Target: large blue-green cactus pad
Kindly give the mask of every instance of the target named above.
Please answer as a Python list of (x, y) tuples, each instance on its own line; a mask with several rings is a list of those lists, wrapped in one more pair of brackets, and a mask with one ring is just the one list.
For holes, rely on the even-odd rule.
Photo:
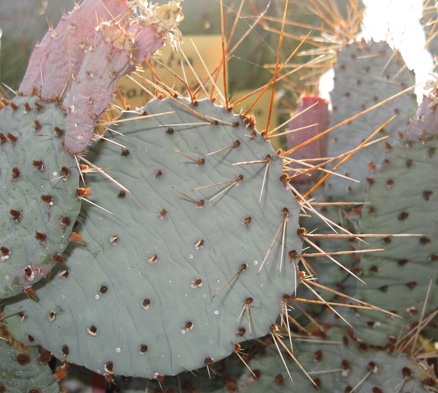
[[(329, 127), (332, 127), (350, 118), (409, 87), (414, 83), (413, 73), (407, 69), (399, 54), (395, 52), (384, 42), (376, 43), (359, 42), (348, 45), (342, 48), (337, 55), (337, 62), (334, 69), (335, 75), (335, 86), (331, 94), (331, 98), (333, 109), (331, 116)], [(327, 156), (334, 157), (356, 148), (362, 142), (374, 131), (395, 115), (397, 115), (374, 139), (385, 136), (390, 136), (385, 142), (392, 144), (398, 140), (398, 131), (404, 131), (410, 117), (414, 115), (417, 107), (415, 95), (410, 91), (395, 99), (349, 123), (330, 132)], [(385, 150), (385, 143), (381, 142), (363, 150), (353, 156), (336, 171), (341, 174), (347, 175), (361, 183), (357, 183), (332, 175), (326, 183), (326, 192), (333, 196), (336, 200), (341, 197), (350, 201), (363, 201), (365, 197), (364, 190), (368, 185), (367, 178), (372, 176), (372, 167), (378, 165)]]
[(47, 362), (49, 357), (43, 354), (36, 348), (20, 344), (13, 339), (1, 323), (0, 324), (0, 392), (9, 393), (21, 393), (25, 392), (34, 393), (60, 393), (60, 388)]
[(0, 111), (0, 273), (0, 298), (5, 298), (22, 292), (48, 274), (55, 263), (62, 262), (61, 254), (68, 244), (73, 224), (80, 210), (80, 201), (77, 196), (77, 189), (79, 182), (79, 174), (74, 157), (62, 147), (62, 131), (65, 127), (65, 114), (53, 103), (40, 102), (36, 97), (17, 97)]
[(420, 320), (425, 321), (428, 315), (436, 310), (438, 301), (437, 281), (438, 277), (438, 150), (438, 140), (434, 138), (423, 143), (404, 140), (394, 146), (386, 155), (382, 165), (375, 174), (373, 183), (369, 190), (368, 197), (369, 205), (364, 208), (359, 227), (361, 233), (392, 234), (417, 234), (421, 236), (394, 237), (386, 236), (366, 240), (372, 248), (385, 248), (384, 252), (365, 254), (360, 261), (361, 278), (366, 282), (366, 286), (354, 280), (348, 280), (343, 284), (345, 292), (359, 299), (394, 313), (403, 318), (398, 318), (381, 312), (368, 310), (355, 310), (344, 315), (354, 327), (356, 335), (363, 340), (370, 340), (377, 345), (393, 344), (396, 338), (408, 334)]
[(99, 372), (152, 378), (161, 375), (172, 375), (204, 366), (206, 362), (216, 361), (233, 352), (236, 343), (267, 334), (281, 309), (283, 296), (294, 292), (297, 276), (295, 265), (289, 261), (288, 252), (301, 252), (301, 241), (297, 235), (299, 206), (291, 192), (284, 185), (282, 158), (276, 156), (269, 143), (258, 133), (245, 127), (241, 118), (208, 101), (202, 101), (197, 105), (165, 99), (152, 101), (144, 109), (149, 118), (133, 112), (125, 114), (119, 127), (111, 127), (124, 135), (112, 134), (112, 140), (125, 145), (126, 149), (107, 142), (100, 142), (91, 148), (90, 158), (133, 193), (122, 192), (106, 178), (97, 173), (87, 176), (87, 186), (91, 188), (93, 202), (110, 211), (113, 215), (93, 206), (83, 208), (76, 231), (82, 236), (83, 245), (77, 244), (68, 249), (65, 271), (37, 290), (39, 303), (24, 300), (11, 304), (7, 309), (20, 307), (26, 318), (7, 318), (8, 325), (18, 338), (27, 342), (28, 335), (57, 356)]

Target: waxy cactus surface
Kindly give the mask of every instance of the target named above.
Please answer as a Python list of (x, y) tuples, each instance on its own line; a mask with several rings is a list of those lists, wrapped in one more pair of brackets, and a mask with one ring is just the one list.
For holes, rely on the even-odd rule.
[[(365, 340), (371, 337), (374, 344), (383, 346), (394, 343), (397, 337), (410, 333), (417, 323), (436, 310), (438, 295), (436, 284), (438, 268), (437, 223), (438, 195), (437, 158), (438, 141), (436, 137), (424, 142), (412, 142), (405, 139), (396, 144), (386, 153), (381, 167), (376, 172), (368, 193), (368, 205), (363, 210), (359, 226), (362, 233), (380, 233), (389, 235), (373, 239), (366, 239), (372, 248), (385, 248), (381, 252), (363, 255), (359, 265), (362, 278), (367, 285), (348, 279), (342, 284), (346, 293), (397, 315), (399, 317), (372, 310), (357, 310), (346, 313), (346, 317), (355, 328), (355, 333), (359, 339)], [(405, 234), (405, 237), (392, 237), (391, 234)]]
[(288, 254), (301, 252), (301, 239), (297, 236), (299, 205), (284, 183), (282, 159), (276, 155), (271, 146), (258, 132), (245, 126), (241, 118), (205, 99), (194, 106), (183, 100), (177, 102), (167, 99), (152, 101), (144, 107), (145, 119), (139, 112), (125, 113), (117, 130), (123, 136), (113, 135), (113, 140), (126, 146), (127, 150), (106, 142), (98, 143), (91, 148), (93, 162), (104, 168), (112, 168), (110, 174), (132, 192), (119, 194), (117, 187), (99, 174), (87, 175), (87, 184), (92, 190), (92, 201), (112, 212), (114, 216), (94, 207), (82, 209), (77, 230), (84, 244), (70, 247), (65, 269), (48, 284), (38, 289), (40, 300), (37, 304), (28, 300), (12, 301), (7, 310), (19, 307), (27, 317), (23, 320), (16, 317), (7, 318), (7, 323), (19, 339), (28, 342), (28, 335), (57, 356), (85, 366), (100, 373), (140, 376), (151, 378), (203, 367), (232, 353), (236, 343), (265, 335), (281, 309), (284, 296), (293, 293), (299, 279), (294, 261), (289, 260)]
[(21, 393), (25, 392), (34, 393), (59, 393), (60, 389), (55, 376), (47, 363), (51, 358), (50, 352), (44, 351), (40, 352), (38, 348), (25, 345), (20, 343), (15, 340), (0, 322), (0, 392), (9, 393)]
[[(367, 392), (378, 393), (395, 391), (398, 387), (402, 386), (403, 391), (428, 392), (428, 383), (433, 378), (433, 374), (421, 370), (415, 362), (410, 359), (403, 353), (394, 354), (384, 351), (376, 351), (372, 349), (365, 349), (358, 343), (351, 339), (345, 331), (332, 328), (321, 337), (312, 337), (308, 340), (304, 339), (294, 343), (294, 355), (299, 360), (300, 365), (310, 374), (306, 376), (295, 361), (287, 353), (277, 340), (277, 345), (281, 348), (283, 359), (279, 356), (275, 344), (271, 344), (264, 353), (256, 355), (248, 364), (256, 374), (257, 379), (246, 368), (237, 383), (238, 391), (242, 393), (289, 392), (317, 391), (326, 393), (341, 392)], [(293, 381), (291, 381), (284, 367), (284, 359), (290, 371)]]
[(53, 103), (42, 102), (37, 97), (17, 97), (0, 111), (0, 252), (0, 298), (6, 298), (25, 291), (32, 295), (32, 286), (48, 274), (56, 263), (63, 263), (62, 254), (70, 239), (73, 225), (79, 212), (81, 203), (77, 195), (79, 183), (79, 172), (74, 157), (63, 148), (63, 135), (65, 127), (65, 114)]
[(119, 78), (135, 69), (136, 64), (155, 52), (160, 47), (182, 17), (178, 4), (173, 2), (161, 7), (144, 5), (140, 6), (141, 16), (134, 16), (134, 5), (125, 1), (115, 0), (98, 1), (86, 0), (69, 14), (63, 17), (55, 30), (50, 30), (33, 52), (17, 97), (10, 103), (4, 100), (0, 114), (1, 183), (2, 195), (1, 203), (2, 229), (0, 233), (0, 298), (7, 298), (23, 291), (34, 297), (32, 285), (49, 274), (55, 262), (63, 263), (62, 253), (69, 242), (73, 224), (79, 212), (80, 204), (77, 193), (79, 182), (78, 164), (70, 153), (79, 153), (86, 149), (94, 134), (95, 124), (107, 107)]
[[(421, 142), (394, 143), (413, 111), (414, 98), (409, 94), (335, 132), (327, 155), (336, 156), (354, 148), (394, 114), (399, 114), (388, 143), (350, 160), (345, 174), (361, 181), (359, 187), (345, 187), (346, 181), (332, 176), (326, 189), (316, 191), (314, 196), (330, 202), (339, 198), (361, 202), (368, 190), (370, 205), (365, 208), (358, 226), (359, 208), (314, 206), (351, 232), (415, 232), (423, 234), (405, 241), (389, 236), (369, 242), (371, 246), (388, 248), (386, 252), (361, 258), (335, 254), (358, 246), (344, 238), (337, 241), (316, 240), (313, 247), (322, 254), (328, 250), (369, 284), (367, 288), (345, 276), (347, 272), (327, 259), (310, 269), (301, 250), (301, 241), (311, 239), (310, 232), (323, 226), (322, 220), (299, 229), (298, 216), (314, 214), (308, 205), (297, 204), (284, 170), (289, 171), (286, 159), (275, 154), (267, 140), (254, 130), (251, 122), (213, 104), (210, 100), (189, 102), (175, 97), (153, 101), (140, 111), (126, 113), (107, 135), (119, 145), (101, 141), (89, 146), (96, 122), (105, 109), (119, 76), (135, 69), (136, 64), (158, 48), (167, 33), (181, 17), (176, 2), (162, 8), (136, 6), (144, 17), (131, 17), (131, 4), (121, 0), (85, 1), (48, 35), (35, 53), (18, 98), (0, 111), (15, 127), (0, 130), (2, 188), (8, 200), (2, 202), (4, 243), (10, 240), (8, 233), (15, 229), (16, 239), (28, 236), (16, 230), (22, 221), (36, 239), (48, 250), (41, 258), (51, 257), (51, 264), (60, 262), (55, 269), (12, 265), (18, 244), (2, 246), (0, 267), (14, 267), (13, 280), (15, 292), (26, 291), (26, 295), (10, 297), (0, 320), (22, 343), (46, 347), (59, 359), (83, 365), (104, 375), (109, 382), (116, 375), (153, 378), (152, 383), (137, 378), (124, 392), (147, 391), (151, 385), (158, 391), (276, 392), (312, 389), (312, 383), (290, 360), (288, 333), (290, 305), (307, 299), (293, 299), (301, 277), (304, 285), (315, 279), (331, 287), (338, 285), (350, 294), (383, 307), (406, 318), (400, 325), (394, 315), (365, 311), (358, 306), (348, 315), (355, 328), (347, 332), (328, 328), (338, 322), (313, 313), (318, 341), (304, 344), (294, 342), (293, 351), (321, 391), (423, 391), (438, 384), (433, 374), (426, 374), (404, 352), (403, 339), (395, 343), (394, 334), (406, 333), (409, 339), (421, 329), (423, 312), (418, 313), (427, 292), (425, 315), (434, 311), (435, 294), (436, 270), (435, 174), (436, 140), (423, 130), (416, 134)], [(335, 79), (345, 88), (333, 94), (334, 125), (409, 86), (410, 74), (400, 78), (402, 66), (383, 44), (358, 43), (341, 51)], [(79, 159), (87, 148), (88, 158), (129, 189), (121, 191), (99, 173), (87, 170), (85, 182), (93, 206), (83, 203), (72, 234), (73, 214), (59, 240), (59, 220), (49, 215), (48, 229), (56, 231), (54, 239), (34, 228), (46, 221), (24, 221), (70, 201), (57, 187), (56, 178), (49, 178), (51, 194), (27, 190), (49, 168), (58, 160), (56, 148), (64, 149), (57, 130), (66, 130), (65, 147)], [(79, 206), (77, 191), (78, 175), (71, 154), (64, 150), (72, 165), (68, 172), (62, 169), (59, 183), (74, 179), (72, 207)], [(14, 375), (17, 357), (3, 331), (8, 347), (0, 350), (1, 368)], [(247, 359), (251, 372), (241, 365), (226, 370), (221, 361), (229, 354)], [(39, 145), (38, 136), (50, 146), (44, 159), (27, 159)], [(54, 117), (31, 118), (36, 132), (24, 135), (22, 129), (29, 113)], [(243, 341), (270, 335), (263, 350)], [(179, 373), (205, 367), (202, 381)], [(411, 124), (422, 122), (432, 106), (427, 104)], [(373, 178), (369, 175), (377, 166), (384, 148), (389, 151)], [(34, 392), (32, 374), (20, 391)], [(310, 278), (298, 273), (298, 257), (305, 265)], [(33, 177), (20, 184), (29, 167), (36, 172)], [(284, 365), (290, 366), (296, 385), (289, 381)], [(20, 201), (23, 211), (5, 204)], [(298, 325), (300, 329), (315, 332), (314, 326)], [(77, 240), (63, 252), (69, 238)], [(38, 352), (19, 343), (20, 350)], [(1, 379), (0, 392), (9, 391)], [(7, 383), (20, 384), (15, 375)], [(281, 326), (274, 325), (280, 311)], [(25, 153), (15, 156), (15, 146)]]
[[(334, 126), (366, 110), (413, 85), (413, 74), (406, 68), (399, 54), (395, 52), (384, 42), (376, 43), (359, 42), (348, 45), (339, 51), (335, 68), (335, 87), (331, 93), (332, 112), (329, 127)], [(348, 176), (359, 183), (332, 175), (326, 182), (325, 193), (336, 199), (342, 198), (348, 201), (360, 202), (365, 199), (364, 191), (368, 185), (367, 178), (371, 177), (373, 168), (378, 165), (385, 150), (385, 142), (391, 144), (398, 140), (398, 131), (404, 132), (411, 116), (415, 114), (417, 106), (416, 98), (413, 93), (408, 92), (331, 132), (329, 137), (327, 153), (328, 157), (334, 157), (356, 148), (373, 132), (394, 116), (396, 116), (376, 137), (390, 136), (385, 141), (367, 148), (350, 158), (336, 171), (340, 174)]]

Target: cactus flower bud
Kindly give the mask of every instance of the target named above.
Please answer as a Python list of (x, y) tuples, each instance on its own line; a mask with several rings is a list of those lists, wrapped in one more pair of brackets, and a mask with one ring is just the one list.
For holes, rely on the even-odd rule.
[[(289, 124), (289, 130), (298, 130), (287, 135), (287, 143), (289, 149), (299, 145), (316, 136), (327, 128), (329, 120), (328, 104), (327, 101), (317, 96), (305, 96), (299, 101), (296, 113), (296, 117)], [(299, 160), (322, 157), (325, 155), (327, 148), (327, 138), (324, 136), (296, 150), (291, 156), (292, 159)], [(293, 182), (304, 183), (309, 182), (314, 175), (306, 174), (293, 179)], [(291, 166), (296, 169), (307, 169), (309, 168), (301, 164), (293, 163)]]

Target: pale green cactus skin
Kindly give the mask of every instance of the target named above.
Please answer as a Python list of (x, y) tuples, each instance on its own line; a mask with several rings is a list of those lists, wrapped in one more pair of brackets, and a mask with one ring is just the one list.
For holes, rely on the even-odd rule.
[[(242, 363), (238, 363), (228, 358), (224, 364), (213, 365), (208, 373), (206, 369), (199, 371), (195, 376), (188, 373), (180, 374), (178, 378), (165, 378), (160, 385), (164, 392), (192, 391), (202, 393), (220, 393), (231, 392), (254, 393), (267, 393), (300, 392), (317, 390), (325, 393), (340, 392), (349, 392), (357, 385), (357, 392), (389, 392), (402, 384), (405, 392), (413, 390), (420, 392), (427, 392), (428, 383), (433, 380), (433, 374), (421, 368), (403, 352), (395, 354), (385, 351), (372, 349), (355, 341), (345, 329), (331, 328), (324, 334), (301, 340), (294, 339), (293, 354), (313, 380), (315, 385), (291, 357), (277, 339), (278, 349), (271, 337), (264, 345), (250, 347), (244, 352), (252, 354), (245, 360), (251, 371)], [(160, 391), (156, 382), (139, 379), (131, 379), (117, 378), (116, 389), (119, 393), (142, 393), (147, 388)], [(286, 337), (282, 342), (289, 348), (289, 341)], [(235, 372), (237, 369), (239, 373), (236, 380)]]
[[(76, 229), (83, 243), (71, 244), (64, 255), (67, 263), (54, 269), (50, 281), (43, 280), (34, 286), (39, 302), (21, 296), (7, 300), (6, 314), (14, 313), (20, 306), (20, 314), (6, 318), (7, 325), (21, 342), (44, 345), (59, 358), (78, 363), (103, 374), (121, 374), (153, 378), (157, 381), (135, 379), (131, 384), (119, 385), (121, 392), (133, 393), (160, 386), (161, 376), (169, 375), (162, 386), (168, 393), (185, 388), (192, 392), (268, 392), (303, 391), (313, 386), (295, 365), (289, 365), (295, 382), (290, 382), (274, 345), (269, 346), (267, 354), (254, 357), (249, 364), (259, 378), (254, 378), (241, 364), (230, 372), (232, 384), (216, 376), (210, 382), (207, 370), (201, 370), (199, 379), (179, 372), (196, 369), (212, 363), (211, 369), (221, 370), (220, 359), (233, 352), (236, 344), (269, 333), (286, 295), (292, 294), (298, 281), (295, 262), (288, 252), (301, 253), (301, 241), (297, 235), (299, 207), (290, 191), (282, 182), (282, 161), (262, 137), (245, 128), (240, 118), (205, 100), (191, 107), (205, 116), (201, 119), (169, 100), (151, 102), (143, 111), (153, 115), (171, 112), (163, 116), (127, 122), (114, 127), (124, 135), (111, 134), (110, 138), (127, 146), (125, 151), (104, 141), (91, 146), (89, 158), (133, 192), (121, 194), (112, 183), (95, 173), (86, 176), (87, 186), (92, 187), (92, 200), (112, 213), (83, 205)], [(349, 258), (337, 258), (348, 268), (356, 262), (355, 271), (369, 284), (366, 288), (329, 261), (315, 263), (320, 282), (330, 287), (339, 282), (347, 293), (403, 316), (404, 321), (375, 312), (358, 310), (343, 313), (354, 326), (353, 338), (391, 349), (396, 335), (404, 333), (419, 319), (430, 281), (432, 285), (424, 315), (433, 311), (437, 298), (436, 197), (436, 138), (424, 143), (396, 142), (415, 106), (415, 99), (409, 93), (345, 127), (356, 132), (336, 130), (327, 155), (336, 155), (357, 146), (360, 142), (396, 112), (400, 115), (379, 136), (390, 134), (389, 144), (365, 150), (349, 161), (344, 171), (362, 182), (349, 190), (347, 181), (331, 176), (323, 196), (361, 202), (366, 189), (371, 206), (364, 208), (358, 228), (356, 216), (344, 216), (345, 209), (327, 208), (325, 214), (343, 225), (349, 221), (357, 232), (422, 233), (418, 237), (369, 241), (371, 247), (386, 247), (386, 252), (362, 257), (360, 263)], [(425, 391), (426, 380), (435, 381), (404, 355), (371, 350), (364, 342), (360, 347), (344, 332), (332, 329), (321, 343), (295, 344), (295, 353), (304, 367), (320, 380), (320, 392), (349, 391), (367, 377), (355, 391), (392, 391), (402, 384), (404, 390)], [(403, 66), (390, 56), (385, 44), (360, 44), (351, 45), (341, 52), (336, 77), (342, 88), (333, 94), (334, 113), (331, 126), (412, 84), (412, 74), (398, 72)], [(59, 246), (55, 240), (48, 250), (52, 265), (26, 273), (27, 264), (17, 268), (23, 280), (0, 297), (7, 297), (24, 290), (50, 271)], [(345, 250), (358, 246), (343, 241), (320, 244), (325, 251)], [(0, 267), (9, 266), (17, 252), (3, 253)], [(0, 364), (12, 362), (15, 355), (1, 349)], [(73, 218), (59, 248), (61, 255), (72, 231)], [(385, 149), (389, 152), (373, 178), (372, 171)], [(323, 228), (320, 220), (305, 223), (307, 231)], [(6, 150), (19, 143), (9, 138), (0, 148)], [(263, 163), (241, 166), (232, 163), (256, 160)], [(139, 116), (141, 112), (125, 114), (122, 119)], [(19, 176), (2, 187), (18, 184)], [(257, 270), (273, 246), (262, 270)], [(13, 165), (2, 173), (13, 173)], [(320, 322), (334, 321), (320, 316)], [(358, 80), (357, 69), (364, 69)], [(287, 222), (283, 209), (288, 208)], [(187, 375), (187, 385), (181, 385)]]
[[(421, 371), (417, 364), (411, 361), (405, 354), (401, 353), (394, 355), (385, 351), (365, 350), (357, 343), (352, 340), (345, 331), (334, 329), (328, 331), (325, 338), (317, 337), (314, 342), (294, 341), (294, 355), (319, 387), (317, 391), (329, 393), (334, 392), (348, 392), (358, 385), (355, 391), (360, 392), (389, 392), (403, 383), (403, 391), (409, 391), (415, 387), (415, 391), (422, 392), (428, 392), (423, 383), (429, 376)], [(314, 385), (298, 366), (292, 358), (288, 356), (283, 348), (282, 354), (294, 381), (290, 380), (282, 360), (275, 345), (271, 344), (268, 348), (266, 354), (256, 355), (248, 364), (257, 375), (257, 380), (246, 368), (237, 384), (240, 393), (279, 392), (292, 392), (313, 391)], [(365, 380), (359, 385), (361, 379)], [(286, 346), (289, 340), (285, 340)]]
[[(386, 43), (367, 43), (362, 42), (351, 44), (342, 48), (338, 54), (335, 68), (335, 87), (331, 94), (331, 98), (333, 109), (331, 116), (329, 127), (332, 127), (398, 93), (414, 84), (413, 73), (404, 67), (404, 63), (399, 54), (393, 52)], [(355, 183), (333, 175), (327, 180), (324, 192), (336, 200), (340, 198), (344, 200), (358, 202), (364, 201), (365, 196), (364, 190), (368, 187), (367, 178), (372, 176), (372, 165), (378, 165), (385, 150), (385, 142), (392, 144), (398, 140), (398, 131), (404, 132), (411, 116), (415, 114), (417, 107), (416, 99), (414, 93), (406, 93), (363, 116), (331, 132), (329, 138), (327, 153), (329, 157), (335, 157), (355, 148), (372, 133), (395, 115), (397, 115), (374, 139), (388, 135), (388, 139), (363, 150), (349, 159), (336, 171), (360, 182)]]
[(57, 262), (62, 262), (62, 254), (70, 239), (72, 228), (80, 209), (81, 202), (77, 196), (77, 190), (79, 183), (79, 172), (74, 157), (63, 148), (63, 131), (65, 127), (65, 114), (53, 103), (40, 102), (37, 97), (16, 97), (11, 103), (0, 111), (0, 134), (2, 141), (0, 145), (0, 174), (1, 180), (0, 191), (0, 245), (1, 249), (0, 262), (0, 298), (6, 298), (21, 293), (46, 276)]
[[(83, 207), (77, 229), (84, 244), (69, 247), (65, 267), (69, 273), (57, 277), (36, 291), (40, 300), (37, 304), (26, 299), (9, 304), (6, 311), (20, 306), (27, 317), (23, 321), (15, 317), (7, 318), (7, 324), (19, 340), (27, 341), (27, 334), (31, 334), (35, 341), (58, 356), (100, 372), (153, 378), (157, 375), (174, 375), (182, 371), (203, 367), (207, 358), (217, 361), (233, 352), (236, 343), (265, 335), (281, 309), (283, 296), (294, 292), (298, 279), (295, 264), (288, 260), (288, 251), (301, 252), (301, 239), (297, 236), (299, 207), (292, 193), (282, 181), (282, 159), (275, 155), (270, 144), (258, 133), (245, 127), (240, 117), (208, 101), (202, 101), (191, 108), (202, 115), (201, 119), (180, 104), (191, 106), (183, 100), (178, 103), (168, 99), (151, 101), (143, 110), (152, 117), (122, 123), (115, 129), (124, 136), (113, 135), (114, 141), (125, 144), (129, 152), (109, 143), (98, 143), (91, 148), (91, 159), (98, 167), (111, 168), (110, 174), (131, 191), (122, 199), (116, 186), (100, 175), (87, 175), (87, 186), (92, 188), (92, 201), (111, 211), (111, 215), (95, 207)], [(270, 164), (262, 163), (235, 165), (244, 162), (265, 160), (269, 154)], [(126, 113), (122, 118), (138, 117), (140, 113)], [(262, 268), (262, 263), (272, 245), (271, 252)], [(52, 312), (56, 313), (56, 319), (49, 318)]]
[(412, 142), (405, 139), (396, 144), (385, 154), (383, 162), (374, 175), (368, 194), (369, 205), (364, 208), (359, 225), (360, 233), (405, 234), (419, 234), (411, 237), (385, 237), (366, 240), (371, 248), (384, 248), (384, 251), (364, 255), (360, 260), (361, 277), (366, 283), (366, 286), (353, 279), (348, 279), (343, 285), (346, 293), (371, 304), (399, 315), (401, 319), (381, 312), (368, 310), (357, 310), (345, 313), (345, 317), (355, 327), (355, 335), (360, 339), (371, 338), (375, 345), (391, 345), (401, 332), (403, 337), (420, 319), (424, 311), (423, 319), (435, 310), (438, 299), (438, 291), (435, 283), (438, 278), (437, 212), (438, 208), (438, 177), (436, 169), (438, 165), (438, 141), (435, 137), (425, 142)]
[[(373, 138), (388, 136), (386, 140), (362, 150), (348, 159), (336, 172), (359, 181), (355, 182), (332, 174), (312, 195), (316, 202), (357, 202), (357, 206), (334, 206), (316, 207), (319, 213), (352, 233), (357, 233), (357, 221), (366, 196), (367, 188), (373, 175), (373, 167), (379, 164), (387, 147), (386, 143), (395, 143), (399, 138), (399, 131), (404, 133), (410, 117), (414, 114), (417, 107), (415, 96), (409, 92), (343, 126), (329, 132), (326, 157), (334, 157), (354, 149), (374, 131), (397, 113), (397, 117)], [(413, 74), (408, 70), (399, 55), (384, 42), (374, 43), (357, 42), (342, 47), (337, 55), (337, 61), (334, 67), (335, 83), (331, 98), (333, 107), (328, 128), (335, 126), (345, 120), (402, 91), (413, 84)], [(333, 288), (333, 283), (340, 283), (349, 276), (346, 270), (338, 267), (325, 256), (309, 259), (318, 277), (319, 283)], [(359, 245), (354, 239), (329, 239), (321, 238), (316, 241), (320, 248), (326, 252), (346, 251), (357, 249)], [(340, 229), (326, 224), (314, 213), (310, 212), (302, 220), (302, 225), (308, 232), (316, 230), (320, 233), (342, 233)], [(349, 270), (354, 265), (355, 259), (350, 255), (333, 257)], [(326, 292), (321, 295), (328, 300), (332, 298), (332, 294)], [(308, 252), (322, 252), (313, 247)]]
[(48, 364), (41, 357), (39, 350), (34, 347), (28, 347), (19, 343), (14, 341), (4, 327), (0, 324), (0, 392), (15, 393), (21, 393), (25, 392), (34, 393), (60, 393), (60, 388)]

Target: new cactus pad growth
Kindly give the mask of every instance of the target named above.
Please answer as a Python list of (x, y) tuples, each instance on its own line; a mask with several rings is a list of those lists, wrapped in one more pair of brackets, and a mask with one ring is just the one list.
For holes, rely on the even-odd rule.
[(302, 240), (297, 236), (299, 205), (284, 182), (282, 158), (276, 155), (271, 146), (257, 131), (246, 127), (242, 119), (207, 100), (192, 105), (184, 100), (174, 101), (170, 99), (150, 101), (142, 110), (148, 117), (142, 118), (141, 112), (126, 112), (115, 131), (124, 135), (112, 134), (112, 141), (125, 144), (126, 150), (107, 142), (94, 144), (90, 149), (91, 159), (98, 167), (111, 168), (111, 175), (133, 192), (120, 195), (117, 187), (100, 175), (87, 175), (87, 184), (92, 190), (92, 201), (111, 211), (114, 216), (96, 208), (83, 207), (77, 230), (84, 244), (70, 247), (63, 271), (38, 290), (39, 304), (26, 300), (12, 302), (6, 310), (19, 307), (27, 317), (22, 320), (13, 316), (6, 321), (19, 339), (28, 342), (28, 335), (57, 356), (102, 373), (141, 376), (151, 378), (203, 367), (206, 359), (219, 360), (233, 352), (236, 343), (265, 335), (281, 309), (283, 296), (294, 292), (298, 279), (297, 268), (287, 255), (291, 252), (300, 253)]
[(73, 224), (79, 212), (80, 204), (77, 193), (79, 182), (79, 172), (74, 157), (65, 150), (75, 153), (84, 151), (93, 136), (95, 123), (104, 112), (111, 98), (116, 83), (121, 76), (134, 70), (136, 64), (155, 52), (182, 17), (177, 2), (162, 6), (141, 6), (142, 16), (132, 17), (134, 10), (133, 5), (124, 1), (94, 1), (88, 0), (62, 19), (57, 28), (48, 32), (32, 54), (18, 97), (10, 102), (4, 100), (0, 114), (1, 174), (2, 203), (0, 212), (2, 219), (2, 231), (0, 235), (0, 298), (6, 298), (24, 291), (33, 296), (32, 285), (49, 274), (54, 263), (63, 261), (62, 253), (69, 241)]
[[(78, 188), (79, 178), (79, 164), (65, 148), (75, 153), (84, 151), (93, 136), (95, 123), (103, 113), (110, 100), (117, 81), (121, 76), (134, 70), (137, 63), (156, 51), (169, 38), (169, 33), (182, 18), (178, 4), (174, 2), (162, 7), (116, 1), (95, 1), (87, 0), (62, 19), (57, 28), (49, 31), (33, 53), (17, 98), (10, 101), (3, 100), (0, 109), (0, 126), (2, 194), (1, 212), (2, 216), (0, 283), (0, 297), (4, 299), (22, 292), (34, 300), (38, 300), (34, 285), (43, 278), (49, 278), (54, 264), (64, 262), (63, 252), (70, 239), (81, 241), (80, 235), (72, 233), (72, 228), (80, 209), (80, 199), (88, 194), (88, 190)], [(57, 312), (51, 312), (49, 318), (54, 321)], [(139, 11), (142, 16), (132, 16), (134, 10)]]
[(438, 78), (433, 81), (429, 81), (424, 88), (427, 90), (432, 89), (427, 95), (423, 96), (423, 100), (415, 116), (411, 120), (407, 129), (406, 135), (410, 140), (418, 142), (429, 138), (438, 135)]
[[(348, 45), (339, 51), (335, 68), (335, 87), (331, 93), (332, 111), (329, 127), (334, 126), (364, 111), (411, 86), (413, 82), (413, 75), (405, 66), (399, 54), (390, 49), (386, 43), (370, 43), (360, 42)], [(328, 143), (327, 153), (328, 157), (335, 157), (356, 148), (374, 131), (394, 116), (396, 116), (378, 135), (378, 137), (389, 136), (385, 141), (364, 150), (350, 158), (336, 171), (340, 174), (355, 179), (358, 183), (332, 175), (325, 184), (325, 193), (336, 199), (342, 198), (348, 201), (360, 202), (365, 199), (364, 191), (368, 185), (367, 178), (371, 177), (373, 168), (379, 164), (381, 157), (385, 150), (385, 142), (392, 144), (398, 140), (397, 131), (404, 132), (411, 116), (415, 114), (417, 106), (415, 95), (408, 92), (394, 99), (351, 122), (331, 132)]]
[(33, 52), (24, 78), (19, 90), (20, 94), (27, 95), (37, 93), (45, 100), (56, 100), (61, 102), (63, 108), (67, 113), (67, 132), (65, 138), (65, 147), (72, 153), (79, 153), (85, 150), (93, 136), (95, 124), (105, 111), (111, 99), (118, 80), (123, 76), (135, 70), (136, 65), (154, 53), (164, 42), (182, 18), (181, 10), (176, 1), (162, 6), (150, 6), (139, 4), (140, 15), (134, 15), (136, 4), (117, 0), (97, 1), (85, 0), (81, 6), (77, 6), (70, 14), (62, 19), (55, 30), (50, 30)]
[(49, 22), (55, 24), (61, 19), (63, 11), (70, 9), (74, 4), (73, 0), (16, 0), (12, 1), (4, 1), (0, 2), (0, 27), (1, 31), (0, 42), (0, 81), (13, 89), (17, 88), (22, 79), (26, 69), (28, 59), (35, 45), (44, 35), (47, 31)]

